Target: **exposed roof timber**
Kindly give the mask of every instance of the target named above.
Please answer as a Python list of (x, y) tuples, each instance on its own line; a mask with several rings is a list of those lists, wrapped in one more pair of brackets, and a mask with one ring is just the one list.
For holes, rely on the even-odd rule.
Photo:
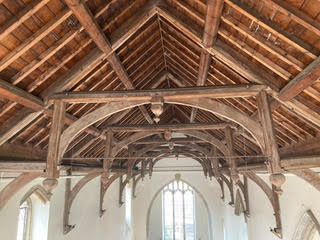
[(43, 38), (69, 17), (73, 14), (72, 13), (69, 9), (65, 9), (59, 13), (54, 19), (47, 24), (45, 25), (38, 31), (33, 35), (26, 40), (18, 47), (0, 61), (0, 71), (4, 70), (7, 67), (21, 56), (31, 48)]
[[(14, 116), (8, 120), (6, 124), (2, 126), (2, 130), (0, 134), (0, 145), (4, 143), (25, 127), (39, 116), (42, 112), (47, 115), (52, 116), (52, 109), (48, 108), (40, 99), (31, 94), (26, 92), (15, 86), (4, 81), (0, 80), (0, 92), (4, 97), (9, 98), (8, 100), (14, 101), (22, 105), (35, 111), (37, 111), (33, 113), (26, 110), (16, 116)], [(86, 129), (87, 132), (96, 136), (100, 136), (101, 135), (99, 130), (93, 127), (89, 127), (91, 128)], [(65, 122), (69, 125), (77, 119), (77, 118), (69, 114), (66, 114)], [(15, 124), (13, 129), (11, 128), (13, 123)]]
[(189, 137), (184, 137), (186, 138), (180, 137), (182, 138), (173, 138), (168, 141), (164, 140), (166, 139), (158, 138), (146, 138), (142, 140), (137, 141), (131, 144), (138, 145), (155, 144), (167, 144), (171, 142), (174, 143), (178, 144), (181, 143), (204, 143), (204, 141), (200, 139)]
[(24, 9), (14, 16), (2, 26), (1, 25), (0, 32), (0, 41), (3, 39), (14, 30), (30, 17), (36, 12), (48, 3), (51, 0), (34, 0), (24, 8)]
[(38, 111), (43, 110), (44, 106), (42, 100), (29, 93), (28, 93), (21, 89), (5, 81), (0, 79), (0, 93), (1, 97), (10, 101), (15, 102), (22, 105), (35, 111)]
[(19, 114), (17, 114), (10, 118), (3, 124), (2, 124), (0, 132), (0, 146), (4, 144), (5, 143), (19, 132), (25, 128), (43, 113), (43, 110), (35, 112), (34, 112), (29, 109), (25, 108), (21, 110), (20, 109)]
[(146, 101), (150, 101), (152, 97), (156, 96), (161, 97), (165, 100), (181, 99), (202, 98), (206, 97), (209, 98), (217, 98), (240, 97), (246, 97), (255, 96), (259, 91), (263, 90), (267, 90), (267, 87), (260, 85), (253, 85), (249, 84), (247, 85), (235, 85), (213, 86), (201, 87), (181, 88), (161, 89), (139, 90), (115, 91), (102, 91), (76, 92), (58, 93), (51, 97), (50, 101), (55, 100), (61, 100), (65, 102), (72, 103), (101, 103), (115, 101), (137, 101), (141, 100)]
[(289, 4), (286, 2), (282, 0), (263, 0), (266, 4), (274, 9), (279, 11), (283, 14), (289, 17), (296, 22), (303, 26), (307, 29), (309, 29), (314, 32), (319, 36), (320, 36), (320, 23), (310, 17), (306, 14), (293, 7)]
[(267, 72), (259, 70), (257, 73), (255, 67), (252, 67), (253, 63), (249, 62), (243, 63), (243, 57), (239, 61), (240, 54), (235, 52), (229, 47), (224, 44), (220, 41), (216, 42), (215, 46), (207, 48), (203, 45), (201, 38), (201, 29), (193, 24), (187, 19), (182, 15), (174, 13), (172, 8), (163, 2), (157, 6), (157, 12), (168, 21), (176, 27), (186, 35), (190, 39), (204, 49), (205, 49), (215, 58), (222, 62), (232, 70), (237, 73), (241, 75), (250, 81), (269, 86), (274, 90), (278, 91), (279, 89), (272, 82), (273, 77), (270, 76)]
[[(207, 11), (206, 15), (204, 31), (203, 35), (202, 42), (205, 47), (212, 47), (213, 44), (216, 38), (220, 22), (220, 18), (222, 13), (224, 0), (208, 0), (207, 3)], [(197, 86), (204, 86), (207, 79), (209, 67), (211, 63), (211, 55), (204, 49), (201, 50), (199, 69), (198, 72)], [(193, 108), (191, 112), (190, 118), (190, 122), (194, 122), (197, 113), (197, 109)]]
[[(264, 79), (270, 75), (266, 73), (261, 74), (257, 73), (252, 69), (256, 69), (253, 64), (237, 53), (233, 51), (231, 51), (229, 47), (222, 43), (217, 42), (215, 46), (211, 48), (207, 48), (207, 51), (211, 53), (214, 57), (218, 59), (226, 65), (232, 67), (234, 71), (248, 79), (249, 81), (261, 83), (271, 87), (274, 91), (273, 95), (278, 101), (278, 92), (275, 86), (270, 86), (270, 81), (266, 82)], [(178, 14), (173, 14), (169, 6), (162, 3), (157, 9), (158, 13), (166, 19), (173, 24), (185, 34), (192, 40), (199, 45), (203, 47), (200, 39), (199, 32), (191, 28), (192, 24), (185, 24), (187, 22), (178, 17)], [(315, 112), (309, 108), (305, 105), (294, 99), (290, 101), (282, 101), (279, 99), (282, 104), (290, 110), (294, 112), (304, 119), (320, 127), (320, 115)], [(272, 105), (277, 103), (271, 103), (271, 109), (275, 109)], [(233, 53), (231, 54), (223, 49), (229, 49), (227, 50)], [(234, 57), (240, 58), (242, 60), (238, 60)]]
[[(66, 3), (86, 30), (98, 47), (104, 54), (108, 56), (107, 59), (120, 80), (125, 85), (126, 89), (134, 89), (132, 82), (129, 77), (120, 61), (115, 53), (110, 53), (112, 52), (112, 48), (111, 44), (108, 40), (99, 26), (96, 22), (90, 11), (85, 4), (78, 0), (65, 0)], [(153, 123), (153, 121), (149, 114), (143, 106), (139, 107), (146, 119), (149, 123)]]
[[(20, 160), (22, 159), (9, 160), (5, 157), (0, 157), (0, 167), (1, 171), (6, 172), (43, 172), (45, 169), (45, 160), (40, 160), (34, 161), (34, 159), (28, 159)], [(315, 155), (311, 156), (304, 156), (285, 158), (281, 158), (281, 166), (284, 170), (288, 170), (314, 168), (320, 167), (320, 155)], [(72, 168), (72, 172), (102, 172), (103, 170), (102, 166), (93, 167), (87, 166), (71, 166), (61, 163), (61, 170), (66, 170)], [(241, 173), (254, 170), (265, 172), (267, 171), (265, 163), (258, 163), (256, 164), (243, 164), (237, 166), (237, 170)], [(115, 168), (110, 171), (117, 172), (126, 171), (126, 170)], [(230, 170), (223, 167), (218, 170), (222, 172)]]
[(288, 33), (284, 31), (277, 25), (270, 20), (267, 19), (263, 17), (243, 3), (238, 0), (225, 0), (226, 3), (250, 19), (251, 19), (274, 35), (279, 37), (281, 39), (286, 42), (290, 45), (293, 46), (313, 59), (314, 59), (319, 55), (319, 51), (317, 51), (312, 47), (293, 35), (291, 35)]
[[(105, 122), (109, 125), (112, 125), (117, 123), (127, 115), (132, 110), (130, 109), (129, 109), (113, 115)], [(83, 145), (82, 145), (78, 148), (72, 150), (72, 156), (78, 156), (89, 147), (98, 139), (96, 138), (94, 138), (90, 140)], [(159, 78), (155, 81), (153, 85), (150, 86), (151, 89), (157, 88), (161, 83), (167, 79), (167, 74), (164, 70), (159, 76)], [(101, 134), (100, 136), (106, 136), (102, 134)], [(102, 124), (102, 128), (104, 125), (106, 124)]]
[(120, 132), (122, 131), (127, 132), (131, 132), (152, 131), (163, 131), (170, 130), (168, 131), (185, 130), (205, 130), (222, 129), (226, 128), (228, 126), (234, 126), (233, 124), (229, 123), (193, 123), (189, 124), (162, 124), (152, 125), (154, 124), (146, 125), (115, 125), (109, 126), (105, 128), (105, 132), (110, 130), (116, 132)]
[(249, 30), (248, 27), (234, 19), (233, 17), (229, 16), (221, 16), (222, 21), (233, 28), (252, 41), (261, 46), (268, 51), (279, 58), (279, 59), (288, 64), (291, 65), (299, 71), (303, 71), (304, 64), (293, 56), (287, 54), (284, 50), (279, 47), (268, 41), (259, 34)]
[(292, 99), (307, 88), (317, 81), (320, 77), (320, 57), (318, 57), (302, 71), (283, 88), (281, 90), (279, 94), (279, 99), (283, 101), (287, 101)]

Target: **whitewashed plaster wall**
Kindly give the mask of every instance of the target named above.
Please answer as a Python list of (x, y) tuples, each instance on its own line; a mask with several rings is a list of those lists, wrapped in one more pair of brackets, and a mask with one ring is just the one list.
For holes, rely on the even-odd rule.
[[(148, 213), (153, 199), (160, 190), (168, 183), (173, 180), (174, 180), (176, 172), (165, 173), (163, 172), (155, 172), (150, 180), (147, 176), (144, 181), (139, 183), (136, 192), (136, 197), (133, 202), (134, 229), (135, 239), (138, 240), (147, 240), (147, 231)], [(208, 205), (209, 212), (211, 220), (212, 235), (212, 239), (223, 239), (223, 230), (222, 226), (225, 203), (220, 199), (221, 195), (220, 186), (214, 181), (208, 181), (201, 172), (181, 172), (181, 179), (183, 180), (193, 187), (205, 200)], [(164, 166), (170, 166), (175, 165), (176, 167), (180, 165), (183, 166), (197, 166), (194, 160), (187, 159), (176, 161), (178, 162), (173, 163), (174, 159), (164, 159), (155, 166), (160, 169)], [(160, 224), (158, 228), (162, 228)]]
[[(118, 181), (111, 185), (105, 196), (104, 207), (106, 211), (103, 217), (99, 219), (99, 195), (100, 189), (99, 178), (96, 178), (85, 186), (78, 195), (72, 206), (70, 217), (70, 224), (76, 224), (76, 227), (67, 235), (63, 235), (63, 219), (65, 179), (60, 179), (58, 187), (54, 191), (50, 201), (50, 212), (48, 234), (48, 240), (112, 240), (117, 239), (130, 240), (130, 232), (125, 222), (125, 208), (124, 204), (120, 209), (118, 203), (119, 185)], [(14, 196), (0, 212), (0, 227), (1, 239), (8, 240), (16, 240), (17, 228), (18, 212), (20, 201), (28, 190), (36, 184), (41, 184), (42, 180), (39, 179), (34, 181), (26, 186)], [(9, 181), (3, 179), (0, 183), (1, 190)], [(71, 180), (75, 183), (79, 178)]]
[[(293, 175), (286, 175), (287, 179), (283, 187), (283, 193), (280, 199), (281, 213), (282, 217), (283, 239), (287, 240), (291, 240), (301, 217), (310, 208), (320, 222), (320, 193), (308, 183), (301, 179)], [(248, 222), (249, 238), (251, 240), (259, 239), (260, 240), (273, 240), (277, 238), (269, 231), (269, 227), (275, 227), (275, 222), (271, 205), (265, 194), (262, 191), (256, 184), (249, 180), (249, 187), (251, 215)], [(268, 176), (262, 176), (263, 179), (268, 182)]]
[[(54, 191), (50, 204), (50, 214), (48, 236), (48, 240), (115, 240), (129, 240), (128, 228), (125, 223), (125, 206), (118, 207), (118, 194), (119, 182), (112, 184), (105, 197), (105, 202), (104, 206), (107, 211), (101, 220), (98, 215), (99, 197), (99, 177), (84, 187), (75, 200), (71, 210), (70, 219), (70, 224), (76, 224), (76, 228), (67, 235), (62, 234), (62, 224), (64, 201), (64, 179), (60, 179), (59, 186)], [(203, 195), (207, 203), (211, 214), (213, 235), (213, 240), (239, 240), (239, 228), (243, 217), (233, 216), (234, 208), (227, 204), (229, 195), (227, 188), (225, 187), (226, 202), (220, 200), (220, 188), (216, 182), (205, 179), (202, 174), (189, 172), (182, 172), (182, 179), (189, 183)], [(280, 199), (283, 228), (283, 235), (285, 240), (291, 240), (300, 218), (307, 209), (311, 209), (317, 218), (320, 219), (320, 193), (309, 184), (294, 176), (287, 176), (287, 180), (283, 187), (284, 192)], [(250, 210), (250, 216), (248, 223), (249, 240), (273, 240), (277, 238), (269, 231), (269, 227), (275, 227), (273, 212), (269, 202), (262, 190), (249, 180)], [(136, 240), (146, 240), (146, 231), (147, 214), (150, 203), (155, 193), (170, 181), (174, 179), (174, 172), (170, 173), (155, 173), (151, 180), (146, 177), (145, 182), (139, 184), (136, 192), (137, 198), (133, 200), (133, 211), (134, 235)], [(18, 212), (20, 201), (28, 190), (37, 184), (41, 184), (42, 180), (38, 179), (29, 184), (15, 195), (0, 212), (0, 227), (1, 239), (10, 240), (16, 240)], [(0, 190), (9, 182), (5, 179), (0, 179)], [(262, 177), (268, 182), (267, 175)], [(223, 225), (225, 229), (225, 239), (224, 232)]]

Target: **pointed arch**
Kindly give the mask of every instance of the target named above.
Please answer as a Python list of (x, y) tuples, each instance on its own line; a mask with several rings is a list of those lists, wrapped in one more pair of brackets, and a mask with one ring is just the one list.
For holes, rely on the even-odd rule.
[(33, 172), (29, 172), (31, 173), (23, 173), (21, 174), (4, 187), (0, 192), (0, 211), (12, 197), (25, 186), (32, 181), (39, 177), (43, 175), (43, 173)]
[(27, 191), (26, 193), (23, 197), (20, 202), (20, 204), (27, 200), (32, 194), (35, 194), (44, 204), (50, 201), (50, 199), (52, 195), (52, 193), (48, 192), (44, 187), (38, 184), (37, 184)]

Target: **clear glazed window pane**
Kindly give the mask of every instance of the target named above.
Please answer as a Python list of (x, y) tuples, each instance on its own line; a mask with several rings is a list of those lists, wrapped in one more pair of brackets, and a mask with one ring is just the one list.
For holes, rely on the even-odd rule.
[(174, 218), (175, 226), (175, 240), (184, 240), (184, 227), (183, 208), (183, 196), (181, 191), (177, 191), (174, 195), (174, 210), (175, 220)]
[(184, 197), (185, 215), (185, 226), (186, 240), (194, 240), (195, 238), (195, 229), (194, 210), (194, 197), (193, 192), (188, 190), (188, 191), (185, 192)]
[(175, 181), (165, 186), (162, 192), (163, 194), (163, 240), (195, 240), (195, 221), (194, 196), (194, 192), (192, 188), (186, 184), (180, 181)]
[(26, 230), (27, 220), (28, 206), (27, 202), (25, 202), (20, 206), (19, 210), (18, 223), (17, 236), (17, 240), (25, 240), (26, 238)]
[(169, 191), (167, 191), (163, 193), (163, 214), (164, 218), (163, 223), (163, 230), (164, 240), (173, 240), (173, 200), (172, 193)]

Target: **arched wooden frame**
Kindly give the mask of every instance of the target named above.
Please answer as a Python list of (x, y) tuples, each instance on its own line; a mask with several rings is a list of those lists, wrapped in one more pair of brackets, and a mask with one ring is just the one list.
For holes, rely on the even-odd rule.
[(277, 237), (282, 238), (282, 227), (280, 211), (280, 206), (278, 194), (275, 193), (274, 188), (269, 187), (269, 185), (261, 178), (251, 171), (247, 171), (249, 172), (244, 172), (243, 175), (247, 177), (257, 184), (263, 191), (265, 193), (269, 200), (273, 208), (276, 224), (276, 228), (271, 229), (271, 230)]
[[(232, 184), (231, 183), (225, 176), (221, 174), (221, 180), (217, 179), (219, 185), (221, 189), (221, 193), (222, 193), (221, 199), (224, 199), (224, 192), (223, 183), (221, 182), (225, 182), (228, 187), (230, 194), (232, 205), (234, 201)], [(149, 169), (153, 169), (154, 164), (159, 161), (171, 155), (175, 155), (175, 153), (166, 153), (168, 154), (159, 153), (159, 156), (154, 156), (154, 159), (150, 159), (149, 165)], [(198, 157), (195, 157), (199, 159), (195, 159), (193, 154), (189, 155), (183, 154), (180, 155), (185, 155), (197, 161), (201, 164), (204, 169), (205, 167), (205, 166)], [(203, 158), (202, 160), (204, 160)]]
[(43, 174), (44, 173), (31, 172), (29, 173), (23, 173), (14, 179), (8, 184), (0, 191), (0, 210), (4, 207), (9, 200), (20, 190), (29, 183), (36, 179), (37, 178), (42, 176)]
[[(95, 173), (90, 173), (80, 179), (72, 189), (66, 189), (66, 196), (64, 209), (63, 226), (63, 233), (66, 234), (70, 232), (75, 226), (76, 225), (70, 225), (69, 222), (70, 213), (72, 205), (74, 201), (74, 200), (82, 188), (89, 182), (95, 178), (101, 175), (101, 173), (97, 173), (93, 172)], [(71, 184), (71, 179), (67, 179), (67, 181), (69, 180)]]
[(101, 218), (104, 214), (106, 210), (104, 208), (103, 210), (104, 197), (108, 189), (114, 181), (118, 179), (119, 177), (124, 175), (126, 173), (115, 173), (109, 178), (107, 182), (101, 181), (100, 182), (100, 198), (99, 211), (99, 215)]
[[(153, 144), (138, 150), (139, 151), (135, 152), (134, 157), (138, 157), (142, 156), (145, 152), (153, 150), (162, 145), (164, 144)], [(130, 178), (134, 166), (140, 162), (142, 160), (136, 159), (131, 159), (133, 160), (129, 160), (128, 163), (127, 167), (128, 169), (128, 174)], [(206, 155), (209, 155), (209, 152), (204, 148), (195, 144), (188, 144), (187, 146), (192, 148), (193, 149), (197, 150), (202, 153)], [(205, 163), (207, 171), (210, 173), (210, 166), (208, 165), (208, 161), (207, 161), (203, 163)], [(186, 144), (178, 144), (183, 146)], [(199, 158), (198, 156), (197, 158)]]
[[(224, 104), (208, 98), (204, 98), (202, 99), (189, 99), (170, 101), (164, 101), (167, 103), (172, 104), (176, 104), (198, 108), (212, 113), (228, 119), (237, 123), (247, 130), (254, 137), (261, 148), (263, 149), (264, 143), (262, 130), (261, 125), (244, 114)], [(111, 115), (120, 111), (150, 103), (150, 101), (125, 101), (121, 102), (110, 102), (86, 115), (82, 117), (69, 126), (63, 133), (62, 132), (59, 150), (59, 159), (62, 159), (63, 155), (65, 152), (68, 146), (77, 135), (86, 128), (99, 121)]]

